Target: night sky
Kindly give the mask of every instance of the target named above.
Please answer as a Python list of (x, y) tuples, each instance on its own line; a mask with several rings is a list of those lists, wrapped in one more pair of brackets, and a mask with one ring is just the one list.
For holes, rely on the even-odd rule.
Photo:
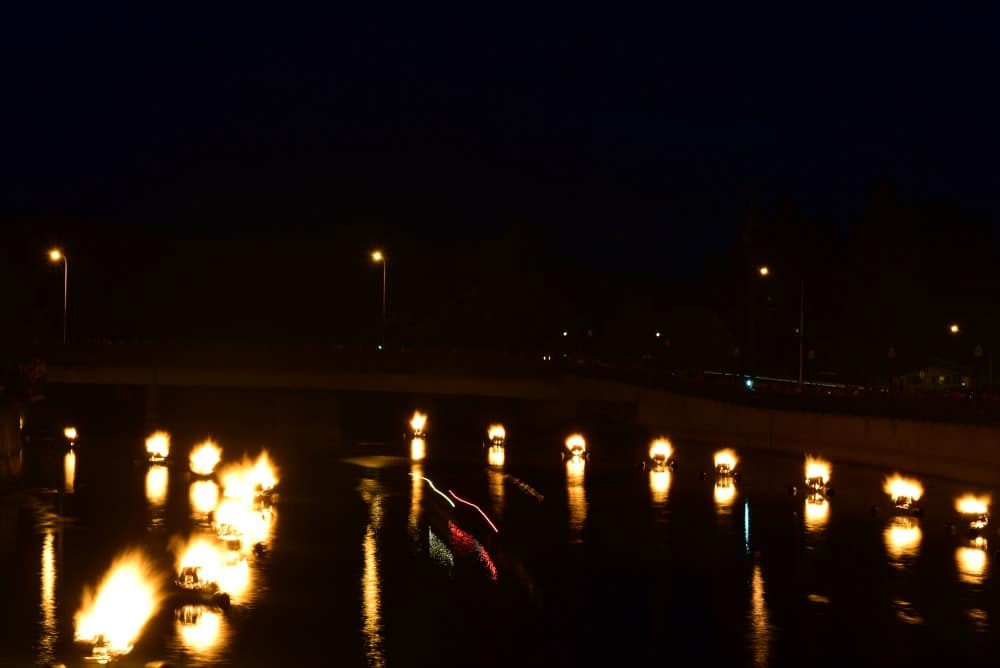
[[(738, 244), (748, 208), (792, 201), (803, 219), (839, 235), (854, 230), (875, 183), (888, 183), (903, 201), (932, 202), (992, 227), (1000, 214), (997, 121), (1000, 117), (995, 16), (936, 3), (817, 3), (660, 3), (651, 8), (614, 3), (493, 3), (378, 5), (354, 3), (108, 3), (98, 7), (56, 1), (9, 3), (3, 11), (0, 46), (4, 72), (0, 113), (0, 218), (9, 230), (6, 271), (15, 276), (13, 318), (42, 318), (29, 295), (53, 290), (55, 278), (42, 253), (52, 243), (67, 247), (90, 336), (146, 336), (169, 321), (211, 319), (225, 301), (236, 330), (257, 325), (235, 314), (277, 308), (275, 318), (292, 318), (303, 309), (369, 310), (378, 277), (363, 253), (384, 244), (398, 271), (429, 284), (442, 256), (458, 257), (456, 273), (436, 278), (447, 292), (484, 271), (609, 272), (670, 284), (690, 280)], [(37, 251), (41, 261), (19, 259)]]

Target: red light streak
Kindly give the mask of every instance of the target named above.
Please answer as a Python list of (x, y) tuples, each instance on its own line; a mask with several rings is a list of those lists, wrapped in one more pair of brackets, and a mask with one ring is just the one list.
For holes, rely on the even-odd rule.
[(493, 522), (479, 506), (456, 495), (453, 491), (449, 489), (448, 492), (458, 501), (474, 508), (480, 513), (493, 529), (495, 533), (499, 533), (499, 530)]

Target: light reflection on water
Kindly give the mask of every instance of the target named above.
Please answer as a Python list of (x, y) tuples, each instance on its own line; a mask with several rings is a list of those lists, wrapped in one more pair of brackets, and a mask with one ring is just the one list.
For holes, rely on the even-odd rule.
[(652, 503), (654, 508), (661, 509), (665, 506), (668, 497), (671, 484), (671, 471), (666, 470), (654, 470), (649, 472), (649, 486), (651, 494)]
[(830, 505), (828, 500), (822, 495), (814, 494), (807, 497), (804, 506), (804, 519), (806, 531), (812, 534), (817, 535), (822, 533), (828, 521), (830, 510)]
[(415, 542), (419, 543), (421, 538), (420, 525), (422, 514), (422, 505), (424, 482), (422, 478), (423, 474), (423, 465), (417, 462), (412, 462), (410, 468), (411, 490), (411, 500), (410, 511), (408, 519), (408, 525), (411, 536)]
[(175, 611), (175, 629), (179, 647), (192, 657), (195, 661), (203, 662), (207, 665), (219, 660), (223, 649), (227, 644), (230, 632), (225, 616), (217, 609), (201, 605), (183, 605)]
[(569, 514), (569, 542), (574, 543), (581, 543), (588, 513), (588, 505), (585, 488), (585, 473), (586, 461), (581, 457), (570, 457), (566, 462), (567, 505)]
[(961, 546), (956, 548), (955, 555), (959, 580), (964, 583), (974, 585), (979, 585), (983, 583), (988, 563), (986, 550), (977, 546)]
[(166, 465), (156, 464), (148, 466), (145, 481), (145, 489), (146, 497), (150, 507), (150, 526), (157, 527), (164, 525), (164, 507), (167, 500), (169, 476), (169, 470)]
[(505, 475), (503, 471), (491, 469), (487, 471), (488, 477), (490, 497), (493, 510), (497, 520), (499, 521), (503, 519), (503, 515), (505, 502), (505, 496), (504, 481)]
[(376, 668), (386, 666), (383, 648), (383, 626), (381, 604), (381, 584), (379, 570), (379, 557), (377, 549), (377, 532), (381, 529), (383, 520), (383, 497), (381, 485), (377, 481), (363, 478), (360, 482), (360, 494), (369, 507), (369, 519), (362, 542), (363, 554), (363, 568), (361, 578), (362, 606), (362, 631), (365, 637), (365, 653), (369, 666)]
[(907, 516), (896, 516), (891, 519), (883, 532), (884, 540), (890, 564), (896, 568), (902, 570), (906, 569), (916, 557), (919, 552), (922, 535), (920, 525), (915, 518)]
[(40, 663), (47, 664), (52, 662), (55, 658), (54, 651), (58, 638), (58, 630), (57, 626), (55, 588), (57, 578), (54, 529), (47, 528), (43, 536), (41, 555), (41, 582), (40, 601), (41, 623), (38, 658)]
[(736, 486), (734, 480), (730, 477), (726, 476), (717, 480), (714, 486), (713, 495), (717, 510), (720, 515), (727, 515), (731, 513), (733, 504), (736, 497)]
[(761, 667), (768, 666), (770, 657), (772, 637), (772, 629), (765, 597), (765, 584), (760, 563), (754, 564), (751, 581), (751, 602), (749, 618), (750, 625), (751, 647), (754, 665)]
[(74, 494), (76, 471), (77, 455), (73, 449), (69, 449), (64, 457), (64, 490), (66, 494)]

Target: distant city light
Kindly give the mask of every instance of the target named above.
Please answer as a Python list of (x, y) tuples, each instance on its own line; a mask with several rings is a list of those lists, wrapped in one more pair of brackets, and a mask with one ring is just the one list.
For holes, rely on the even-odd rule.
[(760, 266), (758, 270), (760, 275), (760, 276), (765, 277), (769, 275), (769, 267), (765, 265), (764, 266)]
[(959, 325), (956, 323), (952, 323), (949, 327), (949, 329), (950, 333), (955, 334), (959, 333), (960, 329)]
[(563, 330), (562, 335), (563, 337), (567, 337), (568, 335), (568, 331)]

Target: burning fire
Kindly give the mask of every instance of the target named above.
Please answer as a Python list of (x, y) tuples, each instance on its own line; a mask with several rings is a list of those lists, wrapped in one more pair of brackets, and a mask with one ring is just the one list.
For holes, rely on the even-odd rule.
[(270, 507), (256, 509), (238, 499), (226, 498), (217, 507), (214, 514), (215, 529), (220, 539), (228, 540), (239, 540), (243, 547), (248, 548), (259, 543), (265, 544), (269, 541), (273, 522), (274, 514)]
[(220, 546), (213, 540), (205, 536), (195, 536), (185, 543), (177, 541), (172, 541), (172, 548), (177, 556), (176, 569), (178, 574), (186, 568), (197, 569), (200, 581), (207, 583), (218, 582), (223, 560), (223, 552)]
[(988, 511), (991, 499), (988, 497), (977, 497), (971, 494), (966, 494), (956, 500), (956, 508), (959, 513), (970, 515), (986, 515)]
[(904, 478), (898, 474), (893, 474), (893, 477), (887, 477), (884, 484), (884, 491), (891, 497), (894, 502), (899, 499), (908, 499), (914, 502), (918, 501), (923, 495), (923, 489), (922, 485), (919, 481), (914, 479)]
[(715, 453), (714, 458), (714, 464), (716, 471), (723, 474), (732, 473), (735, 469), (738, 460), (735, 453), (732, 449), (724, 449)]
[(805, 479), (807, 483), (815, 481), (822, 485), (828, 484), (830, 479), (831, 466), (829, 462), (824, 459), (807, 455), (805, 467)]
[(649, 453), (650, 459), (663, 464), (667, 463), (672, 455), (672, 444), (667, 438), (658, 438), (651, 443)]
[(570, 454), (574, 457), (579, 457), (586, 454), (587, 446), (584, 437), (579, 433), (568, 436), (565, 442), (565, 445)]
[(148, 437), (145, 442), (146, 450), (149, 456), (150, 461), (162, 461), (169, 455), (170, 445), (170, 434), (164, 431), (156, 431)]
[(490, 467), (503, 468), (505, 461), (505, 448), (501, 445), (495, 445), (488, 448), (488, 463)]
[(78, 438), (78, 433), (77, 429), (73, 426), (67, 426), (64, 430), (64, 437), (72, 443)]
[(424, 438), (413, 438), (411, 441), (411, 461), (422, 461), (426, 455), (426, 444)]
[(228, 465), (222, 472), (221, 479), (224, 497), (240, 499), (248, 503), (253, 502), (259, 495), (271, 492), (278, 482), (277, 471), (266, 451), (262, 451), (255, 462), (251, 462), (246, 455), (241, 463)]
[(427, 415), (416, 410), (410, 421), (410, 426), (414, 436), (422, 436), (425, 432), (427, 420)]
[(147, 621), (156, 611), (162, 599), (162, 576), (141, 552), (129, 551), (117, 557), (95, 592), (88, 588), (84, 591), (82, 608), (75, 615), (75, 640), (93, 644), (96, 657), (105, 654), (111, 658), (129, 653)]
[(500, 446), (505, 441), (506, 435), (505, 427), (501, 424), (494, 424), (489, 426), (488, 431), (488, 437), (491, 442)]
[(215, 482), (208, 480), (197, 480), (191, 484), (189, 493), (191, 506), (194, 511), (198, 513), (209, 513), (215, 510), (218, 503), (219, 495), (219, 489)]
[(214, 442), (209, 439), (195, 446), (191, 453), (189, 458), (191, 471), (198, 475), (207, 476), (212, 474), (216, 466), (221, 461), (221, 448)]

